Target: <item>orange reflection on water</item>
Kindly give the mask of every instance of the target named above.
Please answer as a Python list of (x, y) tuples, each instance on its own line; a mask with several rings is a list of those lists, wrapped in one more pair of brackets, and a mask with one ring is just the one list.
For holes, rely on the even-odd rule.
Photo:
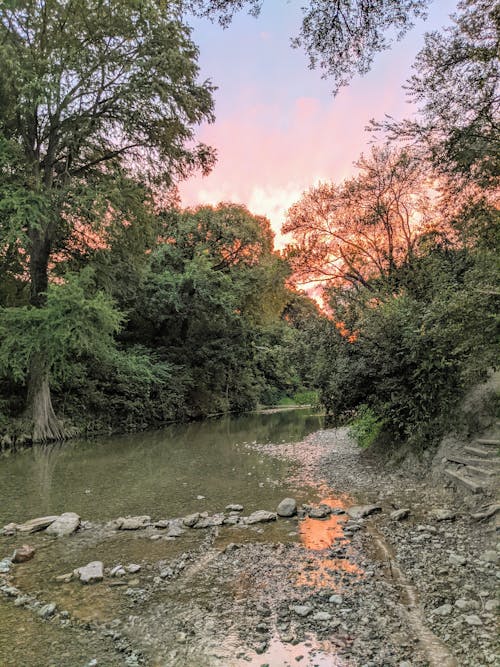
[[(311, 558), (309, 565), (303, 568), (298, 578), (297, 584), (323, 588), (328, 587), (337, 588), (340, 580), (346, 577), (356, 577), (362, 575), (363, 571), (355, 564), (344, 558), (324, 557), (320, 553)], [(339, 547), (348, 544), (348, 540), (344, 537), (343, 526), (347, 519), (346, 514), (338, 515), (332, 514), (324, 519), (315, 519), (307, 517), (300, 523), (300, 539), (305, 548), (318, 553), (330, 548), (335, 542)], [(350, 501), (346, 498), (330, 498), (322, 499), (320, 504), (336, 508), (345, 508), (346, 503)]]

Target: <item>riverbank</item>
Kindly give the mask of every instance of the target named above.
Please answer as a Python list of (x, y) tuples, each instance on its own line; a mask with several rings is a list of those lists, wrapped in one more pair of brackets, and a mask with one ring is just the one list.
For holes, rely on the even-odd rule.
[[(56, 665), (62, 657), (70, 665), (209, 667), (312, 665), (331, 667), (402, 667), (495, 665), (495, 549), (491, 523), (475, 522), (450, 490), (427, 484), (420, 470), (390, 472), (355, 446), (344, 429), (317, 430), (305, 425), (305, 415), (256, 415), (251, 423), (237, 421), (225, 450), (212, 449), (223, 436), (221, 425), (205, 436), (196, 452), (189, 446), (194, 430), (184, 432), (178, 450), (185, 458), (179, 461), (166, 440), (138, 448), (139, 461), (148, 475), (133, 483), (133, 475), (111, 490), (109, 511), (102, 515), (104, 498), (93, 497), (100, 487), (98, 479), (80, 506), (76, 477), (62, 500), (82, 514), (83, 526), (69, 538), (58, 538), (40, 533), (23, 537), (37, 550), (32, 560), (12, 566), (1, 587), (6, 614), (0, 626), (0, 656), (7, 667)], [(298, 499), (298, 515), (253, 524), (234, 516), (249, 516), (256, 508), (276, 512), (277, 501), (291, 495)], [(156, 525), (162, 517), (177, 517), (203, 507), (218, 521), (199, 530), (186, 526), (170, 532), (171, 524)], [(160, 457), (163, 451), (174, 479), (193, 468), (195, 484), (179, 487), (155, 500), (167, 470)], [(102, 581), (86, 586), (75, 576), (63, 576), (95, 559), (104, 562)], [(153, 515), (129, 531), (108, 520), (117, 509)], [(19, 546), (20, 535), (0, 536), (2, 557)], [(87, 449), (76, 465), (85, 485), (96, 467), (81, 469), (93, 452)], [(137, 447), (116, 446), (130, 466)], [(52, 658), (45, 659), (36, 647), (53, 645)], [(67, 449), (58, 464), (68, 476)], [(242, 510), (226, 509), (227, 500), (244, 505)], [(113, 451), (109, 443), (102, 443), (103, 457)], [(15, 644), (12, 628), (25, 628), (25, 633), (16, 633)], [(68, 642), (61, 655), (64, 633)], [(120, 487), (125, 496), (115, 499)], [(293, 443), (292, 433), (301, 430)]]

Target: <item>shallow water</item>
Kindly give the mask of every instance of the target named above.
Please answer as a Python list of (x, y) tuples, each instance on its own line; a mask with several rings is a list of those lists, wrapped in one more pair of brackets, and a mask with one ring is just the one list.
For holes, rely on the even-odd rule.
[[(248, 415), (186, 425), (173, 426), (165, 430), (34, 448), (0, 460), (0, 526), (12, 521), (19, 523), (37, 516), (73, 511), (94, 525), (66, 539), (55, 539), (43, 533), (0, 538), (0, 558), (10, 555), (18, 545), (27, 542), (36, 548), (35, 559), (14, 567), (11, 582), (23, 592), (35, 593), (39, 600), (55, 602), (59, 610), (66, 610), (78, 622), (126, 622), (131, 607), (123, 587), (112, 587), (109, 580), (97, 586), (82, 586), (78, 582), (58, 583), (55, 577), (93, 560), (102, 560), (107, 569), (119, 563), (140, 563), (139, 586), (148, 585), (158, 572), (158, 562), (170, 564), (187, 552), (203, 550), (206, 530), (188, 530), (176, 540), (149, 540), (152, 531), (111, 531), (104, 526), (106, 521), (124, 515), (150, 514), (153, 519), (178, 517), (197, 511), (220, 512), (230, 503), (242, 503), (246, 515), (257, 509), (274, 510), (283, 496), (292, 495), (300, 502), (319, 501), (319, 490), (297, 481), (296, 464), (264, 454), (246, 444), (288, 443), (299, 441), (322, 426), (322, 418), (307, 409), (282, 412)], [(90, 635), (71, 629), (62, 629), (54, 622), (42, 622), (29, 611), (2, 600), (0, 619), (0, 664), (28, 667), (46, 665), (83, 665), (96, 654), (100, 658), (99, 665), (118, 665), (102, 638), (93, 637), (96, 644), (93, 654)], [(340, 536), (337, 518), (331, 518), (320, 528), (306, 521), (299, 532), (296, 518), (245, 528), (221, 528), (212, 548), (219, 553), (230, 542), (303, 542), (312, 549), (324, 546)], [(175, 587), (178, 597), (172, 602), (190, 609), (190, 598), (201, 601), (201, 586), (192, 591), (192, 574), (186, 584)], [(278, 660), (295, 662), (294, 649), (274, 641), (270, 646), (272, 666)], [(337, 664), (323, 662), (321, 647), (316, 647), (318, 664)], [(335, 567), (333, 561), (324, 566)]]
[(195, 511), (220, 511), (231, 502), (243, 503), (246, 513), (261, 508), (273, 509), (276, 499), (280, 500), (283, 492), (276, 489), (285, 487), (290, 464), (263, 456), (242, 446), (247, 442), (274, 443), (297, 441), (321, 427), (322, 418), (305, 409), (267, 414), (254, 414), (170, 427), (165, 430), (67, 443), (34, 448), (0, 460), (0, 523), (21, 522), (33, 517), (71, 511), (77, 512), (85, 520), (102, 521), (125, 515), (150, 514), (153, 518), (182, 516)]

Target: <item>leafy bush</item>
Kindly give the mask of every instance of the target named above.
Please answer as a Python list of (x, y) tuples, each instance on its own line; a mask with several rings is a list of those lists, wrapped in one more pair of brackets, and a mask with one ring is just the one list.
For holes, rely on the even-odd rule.
[(365, 405), (361, 405), (357, 411), (356, 417), (352, 422), (349, 431), (349, 435), (354, 438), (359, 446), (364, 449), (369, 447), (375, 442), (382, 431), (384, 424), (377, 416), (369, 406)]

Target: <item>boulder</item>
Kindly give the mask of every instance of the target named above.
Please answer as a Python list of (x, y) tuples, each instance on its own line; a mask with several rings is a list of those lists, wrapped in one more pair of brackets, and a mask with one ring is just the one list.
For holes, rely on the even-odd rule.
[(148, 515), (142, 515), (136, 516), (121, 517), (116, 520), (116, 524), (118, 529), (123, 530), (136, 530), (146, 528), (151, 522), (151, 517)]
[(365, 505), (361, 506), (354, 506), (347, 509), (347, 514), (352, 518), (357, 520), (371, 515), (382, 511), (382, 507), (379, 505)]
[(314, 621), (323, 622), (329, 621), (332, 619), (332, 615), (330, 613), (323, 611), (318, 611), (313, 615), (313, 619)]
[(0, 574), (7, 574), (10, 570), (12, 565), (12, 561), (8, 558), (3, 558), (5, 559), (0, 560)]
[(264, 522), (268, 522), (276, 520), (277, 516), (276, 513), (263, 510), (259, 510), (254, 512), (249, 516), (245, 518), (245, 523), (249, 525)]
[(126, 568), (127, 572), (131, 574), (134, 574), (140, 571), (141, 569), (141, 565), (133, 563), (131, 564), (129, 564)]
[(293, 498), (284, 498), (279, 504), (277, 508), (277, 512), (278, 516), (285, 517), (289, 517), (294, 516), (297, 512), (297, 501)]
[(16, 527), (17, 531), (23, 533), (32, 533), (43, 530), (50, 526), (50, 525), (60, 517), (57, 515), (52, 515), (50, 516), (45, 516), (33, 519), (26, 522), (22, 524), (18, 524)]
[(239, 512), (243, 511), (244, 508), (243, 505), (239, 504), (228, 504), (225, 509), (230, 512)]
[(171, 522), (170, 528), (169, 529), (167, 533), (167, 537), (172, 538), (176, 538), (181, 536), (185, 531), (179, 523), (177, 523)]
[(154, 527), (160, 529), (166, 529), (169, 527), (170, 523), (170, 521), (166, 519), (161, 519), (163, 520), (158, 520), (158, 521), (154, 523)]
[(35, 553), (35, 548), (25, 544), (15, 550), (12, 559), (13, 563), (21, 563), (25, 562), (29, 560), (33, 557)]
[(390, 517), (393, 520), (397, 521), (401, 521), (407, 518), (410, 514), (410, 509), (408, 508), (402, 508), (391, 512)]
[(75, 512), (68, 512), (62, 514), (52, 523), (46, 528), (45, 533), (59, 537), (69, 536), (74, 533), (78, 528), (80, 524), (80, 518)]
[(1, 533), (6, 536), (11, 536), (16, 534), (17, 530), (17, 524), (15, 523), (10, 523), (6, 525), (2, 529)]
[(93, 561), (84, 566), (76, 569), (75, 573), (83, 584), (89, 584), (98, 582), (102, 581), (104, 576), (103, 569), (103, 563), (99, 561)]

